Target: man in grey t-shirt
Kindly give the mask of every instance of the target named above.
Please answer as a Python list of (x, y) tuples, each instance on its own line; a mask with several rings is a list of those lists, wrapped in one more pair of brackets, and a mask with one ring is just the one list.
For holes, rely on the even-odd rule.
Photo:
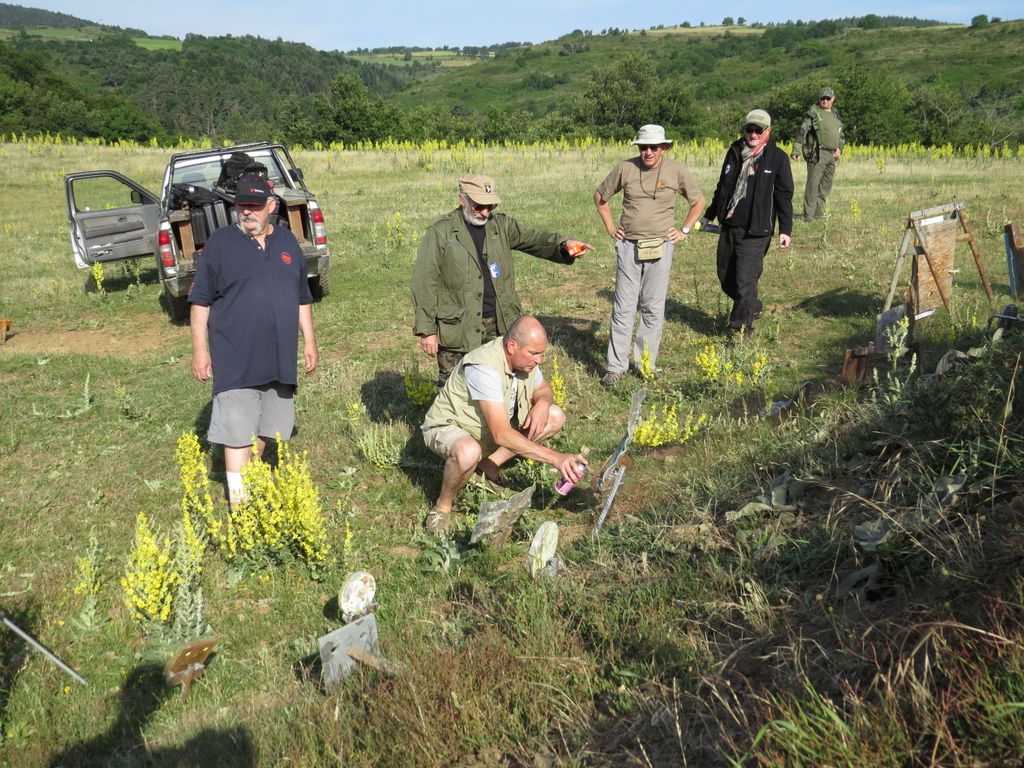
[[(657, 359), (664, 322), (664, 309), (675, 243), (685, 240), (692, 226), (701, 217), (706, 201), (688, 167), (664, 155), (674, 142), (666, 138), (664, 128), (658, 125), (644, 125), (632, 143), (639, 148), (639, 156), (618, 163), (593, 194), (598, 212), (609, 234), (615, 241), (617, 260), (616, 281), (607, 358), (607, 371), (602, 380), (608, 387), (619, 381), (629, 367), (630, 345), (636, 312), (640, 310), (640, 319), (632, 349), (633, 364), (638, 368), (646, 345), (652, 367)], [(677, 228), (675, 218), (676, 195), (684, 196), (690, 206), (682, 226)], [(619, 225), (614, 222), (609, 201), (618, 191), (623, 191), (623, 206)]]

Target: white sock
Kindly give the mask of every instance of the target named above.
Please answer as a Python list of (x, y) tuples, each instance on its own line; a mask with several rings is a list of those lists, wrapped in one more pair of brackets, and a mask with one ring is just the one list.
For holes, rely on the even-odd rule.
[(245, 500), (246, 498), (242, 481), (242, 476), (240, 472), (229, 472), (226, 472), (226, 479), (228, 490), (228, 495), (230, 503), (234, 504)]

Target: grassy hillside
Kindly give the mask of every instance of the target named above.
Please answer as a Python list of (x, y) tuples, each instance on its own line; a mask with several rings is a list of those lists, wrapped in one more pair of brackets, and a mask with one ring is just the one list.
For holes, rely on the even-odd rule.
[(48, 28), (73, 30), (85, 27), (100, 27), (96, 23), (69, 14), (5, 3), (0, 3), (0, 27), (9, 28)]
[(796, 82), (828, 80), (830, 67), (845, 57), (895, 75), (908, 85), (941, 84), (981, 93), (1018, 92), (1024, 73), (1024, 22), (1005, 22), (977, 30), (954, 26), (846, 29), (833, 36), (779, 44), (765, 43), (762, 38), (778, 33), (766, 28), (680, 28), (614, 35), (571, 35), (524, 49), (499, 53), (495, 58), (406, 89), (398, 98), (405, 105), (442, 103), (481, 111), (493, 105), (526, 109), (537, 116), (558, 108), (585, 91), (596, 68), (607, 67), (630, 53), (644, 53), (654, 61), (660, 78), (695, 87), (710, 109), (724, 111), (738, 104), (751, 104), (764, 100), (773, 88)]
[[(847, 117), (848, 137), (855, 142), (1014, 146), (1024, 138), (1018, 114), (1024, 107), (1024, 21), (999, 22), (971, 28), (903, 19), (867, 17), (770, 26), (666, 27), (638, 31), (604, 30), (599, 34), (581, 30), (538, 45), (505, 44), (452, 50), (364, 49), (349, 55), (316, 51), (305, 45), (247, 37), (189, 35), (185, 40), (131, 36), (116, 28), (64, 24), (9, 31), (8, 43), (19, 53), (40, 55), (47, 66), (90, 96), (128, 98), (160, 126), (165, 140), (183, 136), (230, 140), (269, 136), (310, 145), (373, 139), (525, 141), (583, 134), (623, 138), (644, 122), (662, 122), (683, 138), (728, 137), (743, 114), (755, 104), (768, 107), (776, 117), (778, 131), (790, 136), (816, 89), (827, 82), (840, 90), (837, 105)], [(245, 75), (251, 60), (262, 60), (273, 77)], [(353, 76), (365, 92), (353, 93)], [(629, 76), (615, 74), (619, 66), (630, 70)]]
[[(1024, 751), (1024, 581), (1021, 577), (1024, 507), (1019, 370), (1024, 333), (992, 343), (988, 315), (1009, 300), (1001, 228), (1019, 219), (1021, 160), (858, 150), (845, 154), (824, 221), (797, 225), (790, 251), (771, 250), (761, 286), (767, 309), (752, 343), (732, 348), (724, 342), (728, 308), (714, 278), (714, 236), (694, 235), (675, 253), (659, 379), (650, 383), (641, 418), (664, 426), (666, 409), (702, 422), (695, 434), (656, 447), (634, 443), (634, 461), (599, 538), (590, 533), (602, 501), (591, 477), (564, 499), (555, 495), (548, 469), (519, 463), (505, 475), (516, 488), (538, 481), (534, 503), (509, 544), (478, 553), (465, 545), (479, 502), (497, 497), (483, 486), (462, 494), (454, 543), (443, 548), (419, 532), (420, 521), (439, 489), (440, 466), (417, 437), (424, 409), (408, 397), (402, 373), (431, 368), (412, 337), (408, 284), (419, 236), (436, 216), (454, 207), (456, 177), (474, 170), (495, 176), (505, 211), (525, 224), (581, 237), (598, 248), (571, 268), (516, 256), (523, 302), (552, 332), (544, 373), (564, 378), (569, 424), (556, 445), (565, 450), (588, 446), (598, 463), (622, 438), (636, 378), (608, 390), (600, 385), (614, 277), (614, 253), (593, 207), (591, 191), (628, 146), (422, 147), (402, 152), (300, 152), (296, 158), (325, 210), (333, 258), (331, 295), (314, 307), (321, 367), (298, 391), (298, 436), (322, 504), (332, 553), (318, 582), (298, 563), (239, 570), (210, 548), (201, 573), (206, 620), (218, 639), (217, 653), (185, 699), (162, 683), (170, 642), (133, 621), (119, 586), (140, 511), (168, 537), (182, 514), (175, 446), (182, 432), (204, 428), (211, 394), (191, 378), (189, 332), (163, 315), (152, 269), (104, 269), (102, 293), (73, 267), (64, 219), (62, 173), (106, 166), (155, 188), (168, 158), (166, 149), (0, 143), (5, 168), (21, 183), (0, 188), (0, 318), (12, 320), (14, 335), (0, 346), (1, 580), (5, 612), (71, 663), (91, 684), (81, 688), (8, 632), (0, 636), (0, 763), (19, 766), (136, 764), (416, 766), (611, 765), (1012, 765)], [(963, 200), (996, 295), (990, 304), (965, 245), (957, 245), (953, 318), (941, 311), (916, 326), (917, 364), (875, 356), (879, 384), (845, 390), (836, 381), (845, 349), (871, 339), (909, 211)], [(376, 575), (381, 654), (408, 669), (393, 680), (365, 668), (331, 692), (318, 687), (317, 638), (340, 625), (334, 597), (346, 573), (360, 568)], [(563, 571), (554, 584), (529, 580), (522, 563), (533, 532), (547, 518), (560, 524)], [(711, 141), (675, 149), (710, 194), (725, 146)], [(925, 377), (950, 347), (977, 355), (943, 378)], [(765, 417), (766, 405), (789, 397), (806, 381), (807, 395), (780, 416)], [(222, 461), (205, 445), (219, 515)]]

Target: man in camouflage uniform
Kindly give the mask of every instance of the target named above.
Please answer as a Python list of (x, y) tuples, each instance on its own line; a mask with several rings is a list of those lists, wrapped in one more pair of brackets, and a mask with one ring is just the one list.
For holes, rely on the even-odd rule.
[(792, 157), (795, 161), (802, 156), (807, 162), (807, 175), (803, 207), (803, 220), (810, 222), (823, 216), (825, 202), (831, 190), (837, 161), (841, 155), (845, 144), (842, 122), (837, 112), (833, 109), (835, 97), (833, 88), (825, 87), (820, 91), (818, 103), (810, 107), (795, 137)]

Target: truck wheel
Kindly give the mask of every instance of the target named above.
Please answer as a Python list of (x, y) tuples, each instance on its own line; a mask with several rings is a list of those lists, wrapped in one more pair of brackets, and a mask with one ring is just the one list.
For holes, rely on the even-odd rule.
[(319, 300), (328, 295), (330, 291), (329, 277), (329, 273), (325, 272), (317, 276), (309, 278), (309, 284), (310, 290), (315, 300)]
[(188, 321), (190, 313), (190, 309), (187, 296), (183, 297), (174, 297), (165, 291), (162, 296), (162, 301), (172, 321), (176, 323), (183, 323)]

